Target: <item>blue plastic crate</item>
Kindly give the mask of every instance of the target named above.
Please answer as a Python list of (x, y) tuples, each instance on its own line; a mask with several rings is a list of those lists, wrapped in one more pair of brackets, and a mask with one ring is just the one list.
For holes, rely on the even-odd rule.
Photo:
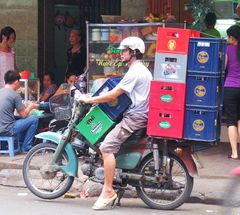
[(200, 73), (189, 73), (188, 72), (186, 88), (187, 86), (186, 93), (186, 103), (187, 105), (198, 106), (203, 106), (207, 107), (211, 106), (214, 107), (219, 106), (222, 102), (222, 93), (220, 93), (222, 89), (221, 83), (221, 79), (220, 75), (212, 75), (212, 76)]
[(197, 108), (189, 106), (187, 106), (186, 109), (185, 113), (184, 130), (184, 139), (192, 140), (207, 141), (211, 142), (214, 141), (218, 140), (220, 135), (220, 129), (219, 124), (221, 120), (221, 112), (222, 110), (218, 108)]
[[(99, 104), (99, 106), (113, 121), (118, 119), (126, 110), (131, 104), (132, 103), (130, 98), (125, 94), (120, 95), (117, 100), (113, 102), (107, 103), (103, 103)], [(102, 93), (107, 92), (111, 90), (121, 81), (122, 77), (115, 77), (113, 78), (109, 78), (97, 91), (93, 96), (97, 96), (101, 94)]]
[(191, 37), (190, 42), (188, 57), (188, 70), (196, 72), (204, 72), (212, 74), (217, 73), (224, 71), (225, 67), (225, 60), (226, 44), (225, 40), (217, 38), (192, 38)]

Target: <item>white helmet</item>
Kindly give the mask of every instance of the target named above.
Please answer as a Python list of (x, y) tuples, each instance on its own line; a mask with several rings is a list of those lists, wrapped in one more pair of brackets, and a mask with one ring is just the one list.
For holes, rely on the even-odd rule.
[(132, 50), (138, 49), (143, 55), (145, 51), (145, 45), (142, 39), (138, 37), (135, 37), (131, 36), (129, 37), (128, 37), (124, 39), (123, 39), (118, 48), (119, 49), (123, 49), (121, 50), (129, 48)]

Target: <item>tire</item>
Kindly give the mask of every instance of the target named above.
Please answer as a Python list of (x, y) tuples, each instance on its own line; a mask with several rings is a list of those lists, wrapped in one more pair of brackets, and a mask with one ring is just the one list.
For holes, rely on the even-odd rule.
[[(75, 177), (67, 175), (67, 174), (60, 170), (56, 170), (56, 172), (49, 174), (53, 174), (46, 180), (46, 176), (42, 175), (41, 170), (44, 166), (50, 163), (53, 153), (56, 151), (57, 145), (53, 143), (42, 143), (33, 147), (27, 154), (23, 164), (23, 178), (26, 185), (29, 190), (34, 194), (39, 197), (43, 199), (55, 199), (65, 194), (69, 190), (73, 183)], [(66, 153), (63, 153), (61, 158), (59, 161), (62, 165), (66, 165), (69, 159)], [(43, 168), (42, 171), (43, 173)]]
[(225, 215), (239, 215), (240, 213), (240, 177), (237, 175), (233, 177), (229, 185), (224, 193), (223, 200), (224, 200), (223, 205), (224, 206), (223, 209), (222, 214)]
[[(193, 178), (189, 174), (186, 167), (180, 158), (179, 158), (173, 154), (169, 155), (166, 170), (167, 168), (167, 177), (165, 182), (148, 182), (140, 181), (138, 187), (136, 187), (137, 193), (144, 203), (148, 205), (150, 208), (162, 210), (172, 210), (182, 205), (189, 198), (192, 191), (193, 185)], [(145, 175), (155, 177), (154, 162), (152, 154), (146, 157), (142, 162), (139, 168), (139, 173)], [(160, 164), (161, 162), (163, 157), (160, 157)], [(161, 168), (161, 163), (159, 167)], [(161, 175), (161, 169), (160, 173)]]

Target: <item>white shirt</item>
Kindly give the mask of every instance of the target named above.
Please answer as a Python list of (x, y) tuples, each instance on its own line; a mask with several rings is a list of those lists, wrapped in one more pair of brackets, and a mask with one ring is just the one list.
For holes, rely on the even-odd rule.
[(130, 67), (128, 71), (118, 85), (118, 87), (119, 87), (125, 91), (132, 101), (132, 105), (129, 108), (125, 113), (137, 113), (143, 115), (147, 117), (148, 112), (149, 98), (150, 87), (150, 83), (152, 79), (152, 75), (148, 68), (141, 63), (141, 61), (137, 60)]
[(4, 77), (5, 73), (9, 70), (13, 70), (15, 69), (14, 66), (14, 54), (12, 52), (8, 52), (10, 53), (0, 51), (0, 88), (4, 87), (5, 85)]

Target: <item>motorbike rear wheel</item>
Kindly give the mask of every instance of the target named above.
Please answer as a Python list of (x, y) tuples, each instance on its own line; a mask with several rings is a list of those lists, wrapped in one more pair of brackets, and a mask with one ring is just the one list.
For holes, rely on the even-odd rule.
[[(54, 152), (56, 151), (57, 145), (53, 143), (42, 143), (33, 147), (27, 154), (23, 164), (23, 178), (25, 183), (27, 187), (32, 193), (41, 198), (46, 199), (54, 199), (59, 197), (65, 194), (69, 190), (73, 183), (74, 177), (68, 175), (61, 170), (57, 170), (54, 172), (49, 173), (49, 175), (45, 174), (45, 176), (42, 168), (50, 163), (52, 159)], [(58, 162), (60, 166), (61, 165), (66, 165), (68, 162), (68, 157), (66, 153), (63, 153)]]
[[(172, 210), (182, 205), (190, 196), (193, 186), (193, 178), (190, 176), (186, 167), (180, 158), (172, 154), (167, 158), (167, 165), (166, 169), (167, 175), (161, 179), (165, 180), (162, 182), (160, 178), (158, 182), (140, 181), (138, 187), (136, 187), (137, 193), (144, 203), (148, 205), (151, 208), (163, 210)], [(139, 173), (143, 175), (155, 177), (154, 162), (153, 156), (151, 155), (144, 159), (139, 169)], [(161, 162), (163, 158), (161, 155), (160, 160), (160, 168), (161, 166)], [(160, 172), (161, 175), (161, 169)]]

